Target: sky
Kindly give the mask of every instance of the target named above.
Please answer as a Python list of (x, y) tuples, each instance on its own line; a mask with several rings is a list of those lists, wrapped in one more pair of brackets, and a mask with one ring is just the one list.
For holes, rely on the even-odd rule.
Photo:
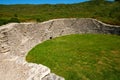
[[(88, 1), (90, 0), (0, 0), (0, 4), (65, 4), (78, 3)], [(111, 1), (112, 1), (113, 0), (111, 0)]]

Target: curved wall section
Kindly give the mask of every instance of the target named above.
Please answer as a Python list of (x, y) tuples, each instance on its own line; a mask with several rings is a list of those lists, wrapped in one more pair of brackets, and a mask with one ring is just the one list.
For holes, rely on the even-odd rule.
[(72, 18), (68, 19), (55, 19), (40, 23), (10, 23), (6, 25), (0, 26), (0, 65), (0, 80), (49, 80), (50, 77), (52, 80), (56, 80), (57, 79), (64, 80), (64, 78), (63, 78), (52, 73), (51, 73), (49, 68), (45, 66), (40, 64), (28, 63), (25, 61), (25, 57), (30, 49), (31, 49), (36, 45), (41, 42), (42, 42), (51, 38), (62, 36), (62, 35), (77, 34), (91, 33), (96, 34), (111, 34), (120, 35), (120, 26), (109, 25), (101, 22), (94, 19), (88, 18), (81, 18), (79, 19), (75, 18)]

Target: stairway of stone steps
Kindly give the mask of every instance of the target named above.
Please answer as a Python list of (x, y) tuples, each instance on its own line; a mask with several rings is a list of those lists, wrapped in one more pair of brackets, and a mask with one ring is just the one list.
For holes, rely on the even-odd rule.
[[(6, 32), (10, 30), (9, 29), (5, 27), (4, 29), (3, 26), (1, 31), (0, 29), (0, 80), (19, 80), (17, 79), (22, 80), (41, 80), (45, 79), (43, 80), (49, 80), (44, 78), (45, 77), (49, 74), (51, 74), (50, 69), (47, 67), (40, 64), (30, 63), (26, 62), (23, 55), (23, 57), (22, 57), (15, 54), (11, 53), (11, 46), (9, 46), (8, 41), (8, 34), (7, 36), (8, 32)], [(58, 79), (62, 78), (56, 75), (53, 75), (60, 78)], [(57, 79), (53, 79), (51, 80), (55, 80)], [(7, 76), (12, 76), (10, 77)], [(10, 25), (9, 27), (11, 27)], [(26, 76), (28, 77), (25, 77)]]
[(7, 37), (6, 33), (4, 33), (0, 32), (0, 53), (5, 53), (10, 51), (10, 49), (8, 48), (10, 48), (7, 43), (8, 39), (7, 41)]

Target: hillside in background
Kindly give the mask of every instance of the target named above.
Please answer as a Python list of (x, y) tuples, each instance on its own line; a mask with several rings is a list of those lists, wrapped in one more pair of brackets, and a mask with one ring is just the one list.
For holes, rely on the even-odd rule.
[(12, 5), (0, 5), (0, 25), (1, 25), (11, 22), (40, 22), (52, 19), (61, 18), (87, 18), (85, 17), (90, 18), (94, 18), (102, 21), (106, 23), (117, 25), (120, 25), (120, 3), (118, 2), (107, 2), (109, 1), (103, 2), (90, 1), (81, 3), (73, 4), (56, 4), (52, 5), (48, 4), (40, 5), (32, 5), (28, 4), (20, 5), (22, 4)]

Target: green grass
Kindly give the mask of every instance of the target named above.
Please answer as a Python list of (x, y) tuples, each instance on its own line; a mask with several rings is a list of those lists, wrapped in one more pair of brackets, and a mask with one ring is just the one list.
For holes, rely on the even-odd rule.
[(49, 40), (46, 41), (36, 46), (30, 51), (26, 57), (26, 60), (29, 62), (37, 63), (38, 64), (42, 64), (48, 66), (52, 71), (53, 72), (61, 76), (65, 77), (66, 80), (120, 80), (120, 36), (112, 35), (94, 34), (84, 34), (78, 35), (80, 34), (76, 34), (74, 35), (70, 35), (59, 37)]
[[(97, 19), (106, 23), (118, 25), (120, 25), (120, 3), (118, 2), (111, 2), (107, 1), (103, 2), (102, 0), (102, 2), (90, 1), (85, 1), (87, 2), (72, 4), (56, 4), (52, 5), (48, 4), (40, 5), (32, 5), (26, 4), (20, 5), (22, 4), (16, 5), (0, 5), (0, 25), (1, 25), (11, 22), (18, 22), (19, 19), (19, 22), (28, 22), (32, 21), (33, 22), (37, 21), (39, 22), (46, 21), (51, 19), (62, 18), (93, 18)], [(13, 18), (17, 18), (17, 21), (13, 20), (10, 19)]]

